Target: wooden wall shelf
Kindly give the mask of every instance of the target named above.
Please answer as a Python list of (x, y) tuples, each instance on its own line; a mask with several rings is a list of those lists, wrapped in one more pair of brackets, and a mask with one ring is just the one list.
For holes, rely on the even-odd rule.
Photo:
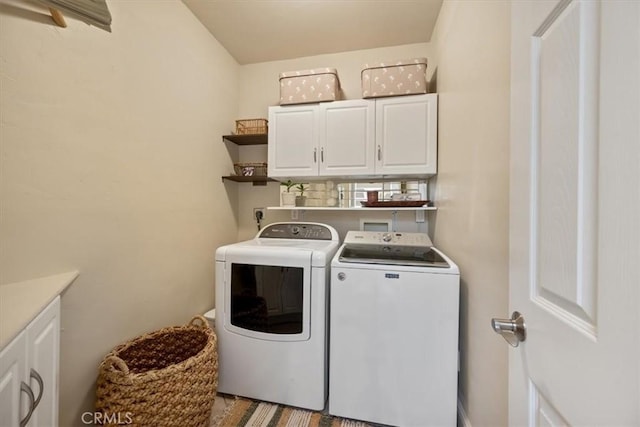
[(268, 141), (268, 134), (254, 134), (252, 135), (223, 135), (222, 137), (223, 141), (228, 141), (236, 144), (237, 145), (266, 145)]
[(246, 182), (261, 183), (274, 182), (277, 180), (264, 176), (244, 176), (232, 175), (230, 176), (222, 176), (222, 180), (228, 180), (236, 182)]

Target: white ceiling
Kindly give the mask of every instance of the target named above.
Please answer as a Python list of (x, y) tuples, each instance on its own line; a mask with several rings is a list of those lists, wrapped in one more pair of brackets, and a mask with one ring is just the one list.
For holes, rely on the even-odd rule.
[(356, 50), (425, 42), (429, 41), (443, 0), (182, 0), (186, 5), (214, 36), (241, 65)]

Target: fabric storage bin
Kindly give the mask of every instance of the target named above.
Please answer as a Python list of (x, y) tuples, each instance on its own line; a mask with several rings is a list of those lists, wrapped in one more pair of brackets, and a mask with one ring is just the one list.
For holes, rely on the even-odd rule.
[(113, 426), (125, 423), (132, 426), (177, 427), (207, 427), (217, 390), (218, 374), (217, 337), (203, 316), (196, 316), (186, 325), (165, 328), (143, 335), (118, 346), (105, 356), (100, 366), (97, 380), (95, 410), (104, 415), (104, 425)]
[(279, 77), (280, 83), (280, 105), (301, 104), (339, 100), (340, 88), (340, 84), (336, 69), (332, 68), (319, 68), (309, 70), (285, 72), (281, 73)]
[(427, 93), (426, 75), (427, 63), (427, 58), (416, 58), (412, 59), (391, 62), (385, 62), (371, 65), (365, 64), (361, 73), (362, 98), (373, 98), (390, 96), (420, 94)]

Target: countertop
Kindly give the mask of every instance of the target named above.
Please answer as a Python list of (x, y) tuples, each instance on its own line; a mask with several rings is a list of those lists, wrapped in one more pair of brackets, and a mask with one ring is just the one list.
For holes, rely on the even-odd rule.
[(36, 279), (0, 285), (0, 350), (6, 345), (24, 329), (44, 308), (67, 288), (79, 275), (78, 270)]

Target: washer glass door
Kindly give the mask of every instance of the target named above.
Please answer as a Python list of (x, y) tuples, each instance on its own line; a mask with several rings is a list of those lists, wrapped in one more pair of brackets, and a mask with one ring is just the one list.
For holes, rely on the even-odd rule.
[(290, 253), (263, 248), (253, 254), (254, 250), (228, 255), (225, 265), (225, 328), (243, 335), (272, 340), (304, 340), (309, 338), (310, 304), (311, 251), (297, 250)]
[(230, 316), (231, 324), (240, 328), (255, 331), (274, 334), (300, 334), (303, 330), (303, 280), (304, 268), (300, 267), (280, 266), (233, 263), (231, 267), (231, 309)]

